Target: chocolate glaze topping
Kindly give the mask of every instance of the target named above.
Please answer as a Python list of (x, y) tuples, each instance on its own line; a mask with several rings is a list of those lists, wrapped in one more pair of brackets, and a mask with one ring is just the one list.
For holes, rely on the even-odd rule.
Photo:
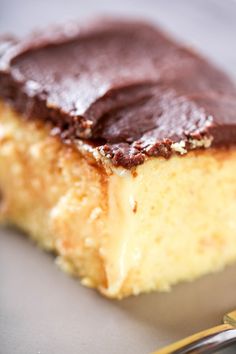
[(0, 96), (26, 117), (40, 119), (51, 122), (53, 128), (65, 142), (73, 142), (77, 139), (82, 139), (92, 144), (115, 165), (130, 168), (143, 162), (146, 156), (163, 156), (167, 158), (173, 153), (185, 153), (193, 148), (236, 144), (236, 88), (226, 75), (192, 51), (178, 44), (164, 35), (160, 30), (141, 22), (133, 22), (104, 20), (85, 26), (69, 25), (33, 35), (23, 40), (8, 37), (0, 40)]

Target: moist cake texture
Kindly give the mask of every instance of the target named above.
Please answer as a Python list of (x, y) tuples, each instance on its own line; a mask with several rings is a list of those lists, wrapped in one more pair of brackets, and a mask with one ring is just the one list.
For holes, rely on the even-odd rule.
[(227, 76), (194, 52), (174, 42), (157, 29), (145, 23), (105, 21), (86, 26), (56, 29), (23, 40), (11, 39), (4, 43), (5, 48), (0, 63), (1, 76), (0, 95), (12, 104), (14, 108), (28, 117), (35, 117), (51, 122), (63, 139), (73, 141), (79, 138), (88, 139), (98, 147), (98, 151), (112, 161), (113, 164), (129, 168), (144, 162), (146, 156), (161, 156), (168, 157), (175, 151), (182, 153), (200, 146), (219, 145), (236, 142), (235, 112), (236, 108), (236, 89)]
[(24, 230), (44, 248), (56, 251), (58, 264), (64, 269), (82, 279), (82, 283), (97, 288), (108, 297), (120, 297), (152, 290), (165, 290), (181, 280), (191, 280), (203, 274), (215, 271), (236, 260), (236, 148), (236, 87), (225, 74), (196, 53), (170, 39), (158, 29), (144, 23), (107, 20), (81, 26), (73, 24), (39, 33), (21, 40), (8, 37), (2, 38), (0, 45), (0, 185), (2, 196), (1, 214), (3, 222), (13, 224)]

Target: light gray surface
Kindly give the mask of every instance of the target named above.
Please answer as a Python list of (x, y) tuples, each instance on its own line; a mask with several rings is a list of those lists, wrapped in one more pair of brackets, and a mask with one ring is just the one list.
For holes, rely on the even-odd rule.
[(73, 19), (82, 19), (99, 15), (108, 15), (136, 17), (149, 19), (162, 25), (174, 34), (186, 40), (189, 44), (193, 44), (197, 48), (202, 49), (204, 53), (226, 68), (233, 68), (236, 78), (236, 45), (235, 41), (236, 25), (236, 0), (121, 0), (117, 1), (113, 0), (42, 0), (0, 0), (0, 32), (14, 32), (19, 35), (27, 33), (30, 29), (44, 26), (53, 23), (58, 23)]
[[(182, 284), (175, 287), (171, 293), (163, 294), (151, 294), (134, 297), (118, 302), (104, 299), (94, 291), (81, 287), (77, 281), (60, 272), (53, 263), (53, 256), (43, 253), (18, 232), (4, 229), (0, 231), (0, 354), (75, 354), (79, 353), (116, 354), (124, 353), (131, 354), (144, 354), (175, 340), (221, 322), (222, 314), (236, 307), (236, 266), (230, 267), (223, 272), (205, 277), (191, 284)], [(33, 27), (98, 14), (123, 14), (149, 18), (160, 23), (168, 29), (191, 44), (200, 49), (236, 77), (236, 3), (232, 0), (148, 0), (97, 1), (57, 0), (43, 0), (39, 1), (27, 0), (0, 0), (0, 33), (8, 31), (23, 34)], [(231, 351), (236, 354), (236, 347)]]
[(170, 342), (195, 332), (220, 323), (224, 313), (236, 307), (235, 291), (236, 287), (236, 267), (230, 267), (221, 273), (205, 277), (191, 284), (183, 284), (176, 286), (171, 293), (143, 295), (126, 299), (122, 301), (115, 301), (104, 299), (94, 291), (83, 287), (74, 279), (68, 277), (56, 268), (52, 256), (44, 253), (18, 232), (2, 230), (0, 234), (0, 280), (1, 284), (0, 295), (0, 354), (62, 354), (91, 353), (104, 354), (144, 354)]

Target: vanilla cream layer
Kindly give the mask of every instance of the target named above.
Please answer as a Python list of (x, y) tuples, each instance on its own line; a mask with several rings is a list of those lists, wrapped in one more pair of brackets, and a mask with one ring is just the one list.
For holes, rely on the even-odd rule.
[(10, 223), (22, 229), (43, 247), (57, 253), (57, 263), (65, 270), (79, 277), (83, 284), (97, 288), (107, 296), (120, 298), (132, 294), (154, 290), (168, 290), (171, 285), (183, 280), (191, 280), (203, 274), (215, 271), (236, 260), (236, 149), (207, 149), (189, 153), (183, 157), (174, 156), (167, 160), (160, 158), (151, 158), (132, 171), (110, 168), (94, 159), (95, 154), (80, 146), (79, 150), (65, 145), (58, 138), (50, 136), (50, 127), (41, 123), (25, 120), (2, 103), (0, 109), (0, 187), (2, 196), (1, 213), (3, 222)]

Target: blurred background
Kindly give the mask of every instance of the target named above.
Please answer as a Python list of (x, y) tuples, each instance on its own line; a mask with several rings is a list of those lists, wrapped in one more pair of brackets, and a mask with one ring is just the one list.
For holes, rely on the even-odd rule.
[[(132, 298), (116, 304), (100, 298), (91, 291), (79, 287), (78, 283), (74, 282), (52, 267), (52, 259), (33, 247), (25, 238), (17, 236), (1, 235), (0, 260), (0, 354), (14, 354), (83, 353), (104, 353), (104, 343), (108, 353), (143, 353), (199, 330), (220, 323), (223, 314), (236, 306), (235, 297), (235, 268), (201, 280), (193, 285), (183, 284), (169, 294), (154, 294)], [(97, 15), (122, 16), (146, 19), (158, 24), (175, 36), (202, 52), (236, 79), (236, 0), (230, 0), (60, 0), (0, 0), (0, 34), (13, 33), (21, 37), (33, 29), (42, 28), (46, 25), (61, 23), (72, 20), (83, 20)], [(86, 318), (89, 307), (94, 317), (86, 319), (92, 333), (98, 333), (93, 338), (80, 321)], [(47, 291), (43, 291), (38, 278), (42, 279)], [(183, 304), (183, 298), (185, 303), (184, 309), (176, 304)], [(38, 276), (32, 276), (31, 267)], [(232, 348), (231, 353), (236, 353), (236, 348)], [(52, 298), (47, 294), (58, 294)], [(13, 258), (15, 263), (10, 262)], [(66, 324), (70, 323), (69, 329)]]
[(217, 63), (236, 76), (236, 42), (235, 38), (236, 30), (236, 0), (121, 0), (117, 1), (111, 0), (39, 0), (0, 0), (0, 33), (9, 32), (14, 32), (18, 35), (23, 35), (34, 28), (42, 27), (51, 23), (59, 23), (71, 20), (89, 18), (99, 15), (103, 15), (124, 16), (148, 19), (163, 26), (168, 30), (191, 45), (201, 50)]

